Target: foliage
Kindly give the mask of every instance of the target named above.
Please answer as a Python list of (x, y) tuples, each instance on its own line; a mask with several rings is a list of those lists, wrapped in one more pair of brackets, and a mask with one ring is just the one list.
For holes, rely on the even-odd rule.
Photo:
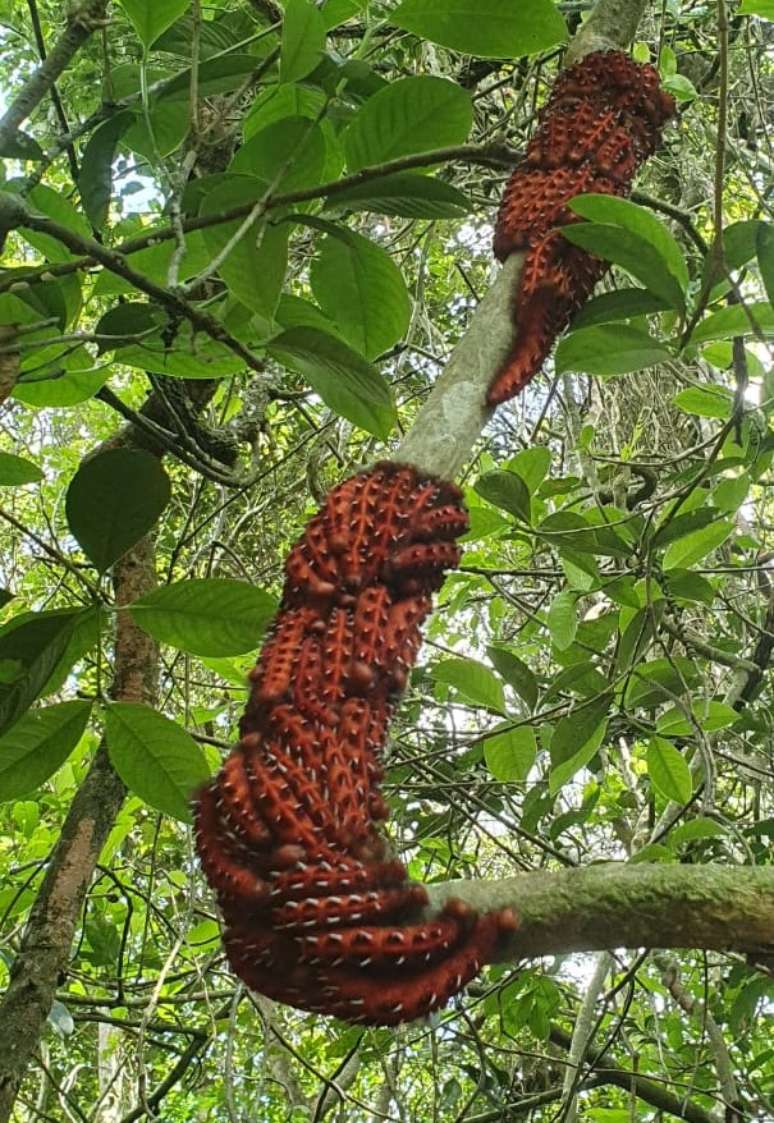
[[(246, 996), (223, 968), (214, 906), (193, 863), (187, 803), (234, 738), (249, 669), (276, 604), (284, 556), (329, 485), (397, 447), (490, 280), (490, 225), (506, 172), (528, 137), (564, 44), (586, 5), (545, 0), (437, 0), (214, 3), (120, 0), (4, 148), (0, 188), (27, 211), (7, 236), (0, 280), (0, 382), (11, 383), (0, 453), (0, 565), (0, 902), (3, 984), (60, 828), (102, 740), (129, 793), (103, 848), (40, 1055), (17, 1106), (18, 1120), (86, 1118), (100, 1099), (107, 1119), (127, 1119), (159, 1087), (163, 1120), (377, 1118), (554, 1118), (567, 1097), (567, 1042), (594, 966), (583, 955), (498, 967), (448, 1014), (397, 1033), (321, 1024)], [(461, 571), (448, 578), (386, 760), (394, 842), (416, 878), (493, 877), (607, 860), (768, 865), (774, 828), (771, 737), (772, 531), (774, 227), (771, 223), (765, 97), (771, 86), (771, 3), (748, 0), (732, 11), (729, 90), (720, 84), (714, 7), (670, 0), (642, 24), (635, 57), (656, 55), (683, 114), (630, 200), (585, 196), (568, 238), (615, 263), (611, 284), (585, 307), (542, 378), (491, 422), (465, 474), (471, 525)], [(672, 1097), (676, 1116), (721, 1111), (724, 1046), (746, 1119), (772, 1117), (772, 978), (734, 954), (687, 952), (671, 960), (617, 953), (595, 1007), (595, 1042), (575, 1075), (579, 1118), (604, 1122), (662, 1118), (652, 1100), (630, 1096), (632, 1073), (651, 1074)], [(65, 27), (63, 4), (0, 5), (3, 97), (7, 107)], [(118, 629), (129, 619), (162, 645), (157, 709), (111, 693)], [(152, 531), (158, 589), (117, 604), (113, 567)], [(602, 1047), (621, 1080), (597, 1079), (595, 1054)], [(725, 169), (716, 162), (722, 100), (728, 135)]]

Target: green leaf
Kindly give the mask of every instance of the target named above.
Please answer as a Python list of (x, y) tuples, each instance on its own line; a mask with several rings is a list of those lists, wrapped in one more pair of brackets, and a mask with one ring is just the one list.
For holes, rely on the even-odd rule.
[(661, 737), (653, 737), (649, 742), (647, 754), (647, 764), (649, 777), (654, 787), (664, 798), (680, 803), (688, 803), (693, 793), (693, 782), (689, 766), (680, 752), (672, 743)]
[(576, 607), (577, 596), (575, 592), (566, 589), (557, 594), (552, 601), (547, 614), (547, 624), (552, 641), (559, 650), (566, 650), (574, 641), (578, 626), (578, 621)]
[(331, 209), (344, 209), (356, 211), (366, 211), (409, 218), (450, 219), (463, 217), (470, 211), (472, 205), (467, 196), (450, 184), (433, 177), (409, 172), (402, 172), (369, 180), (343, 191), (337, 191), (326, 197), (326, 208)]
[(736, 512), (743, 504), (749, 492), (751, 484), (750, 476), (745, 472), (737, 477), (728, 477), (723, 479), (717, 484), (712, 493), (713, 501), (718, 510), (729, 513)]
[(37, 465), (25, 458), (0, 451), (0, 486), (17, 486), (39, 481), (43, 478), (43, 473)]
[(92, 705), (87, 701), (71, 701), (28, 712), (22, 717), (9, 732), (0, 738), (0, 802), (11, 800), (35, 791), (62, 765), (78, 743), (87, 725)]
[(573, 329), (585, 328), (599, 324), (605, 324), (666, 310), (671, 306), (667, 302), (644, 289), (629, 287), (601, 294), (588, 301), (573, 319)]
[(461, 696), (475, 705), (503, 713), (505, 708), (502, 682), (487, 667), (475, 660), (461, 657), (444, 660), (430, 668), (430, 673), (434, 680), (454, 687)]
[(244, 582), (228, 579), (210, 578), (189, 580), (159, 588), (132, 603), (129, 609), (137, 624), (159, 641), (198, 656), (217, 657), (239, 654), (254, 650), (277, 609), (276, 600), (263, 590)]
[(686, 102), (697, 98), (699, 94), (696, 88), (687, 76), (679, 74), (674, 75), (666, 78), (662, 81), (662, 88), (673, 95), (680, 102)]
[(24, 613), (11, 619), (0, 631), (0, 734), (11, 728), (44, 688), (63, 655), (81, 615), (79, 611), (56, 610), (42, 613)]
[(550, 753), (553, 766), (549, 778), (549, 790), (552, 795), (558, 792), (576, 773), (593, 759), (603, 741), (607, 727), (607, 714), (610, 703), (610, 695), (606, 694), (591, 703), (579, 708), (560, 720), (555, 727), (551, 740)]
[[(756, 241), (756, 249), (759, 267), (765, 290), (770, 304), (774, 305), (774, 224), (761, 222), (757, 224)], [(774, 10), (774, 0), (772, 0), (772, 7)]]
[(650, 336), (646, 330), (626, 324), (616, 323), (581, 329), (564, 336), (558, 345), (555, 356), (555, 365), (557, 373), (572, 371), (603, 377), (618, 376), (642, 369), (671, 359), (671, 353), (663, 342)]
[(454, 82), (431, 76), (401, 78), (370, 97), (355, 116), (344, 134), (344, 145), (349, 169), (355, 171), (406, 155), (464, 142), (472, 126), (473, 112), (469, 94)]
[(290, 83), (298, 81), (314, 70), (322, 58), (326, 37), (326, 29), (323, 16), (315, 5), (307, 0), (288, 0), (284, 12), (279, 70), (279, 79), (281, 83)]
[(390, 388), (379, 373), (361, 356), (338, 339), (314, 328), (298, 327), (286, 331), (271, 341), (268, 350), (278, 361), (302, 374), (330, 409), (381, 439), (386, 440), (395, 423), (396, 413)]
[(525, 482), (531, 495), (535, 493), (545, 477), (551, 463), (551, 452), (547, 446), (542, 445), (528, 448), (521, 451), (507, 461), (505, 466), (507, 471), (517, 473)]
[(652, 660), (635, 666), (626, 692), (627, 705), (649, 708), (663, 705), (676, 695), (680, 695), (686, 686), (691, 687), (697, 686), (701, 680), (701, 673), (693, 661), (685, 657), (672, 655), (670, 659), (662, 658)]
[(716, 595), (715, 590), (711, 583), (701, 575), (689, 570), (673, 569), (666, 577), (666, 590), (671, 598), (695, 603), (712, 604)]
[(674, 275), (657, 249), (643, 236), (621, 226), (605, 223), (586, 222), (562, 227), (561, 232), (564, 238), (593, 254), (624, 269), (637, 279), (652, 293), (677, 310), (683, 310), (685, 301), (682, 285)]
[(101, 354), (115, 350), (136, 341), (133, 337), (142, 336), (157, 330), (159, 326), (158, 310), (148, 303), (128, 301), (116, 305), (102, 316), (95, 329), (95, 334), (112, 338), (99, 339), (98, 344), (98, 353)]
[(407, 331), (411, 314), (411, 303), (403, 276), (390, 255), (382, 248), (359, 234), (348, 232), (344, 238), (328, 236), (320, 242), (319, 255), (312, 263), (310, 279), (313, 293), (324, 313), (336, 324), (352, 346), (371, 360), (393, 345)]
[(670, 831), (667, 841), (672, 849), (690, 842), (715, 837), (721, 837), (727, 834), (729, 830), (720, 823), (708, 818), (699, 817), (679, 825)]
[[(254, 177), (273, 191), (285, 192), (317, 185), (324, 165), (326, 150), (325, 140), (319, 125), (303, 116), (278, 120), (259, 131), (240, 147), (229, 166), (228, 172)], [(259, 198), (265, 189), (255, 183), (255, 199)], [(210, 212), (224, 208), (211, 206)]]
[(730, 417), (733, 406), (733, 395), (727, 388), (720, 386), (705, 385), (689, 387), (681, 391), (672, 399), (672, 403), (684, 412), (701, 416), (726, 419)]
[(665, 553), (663, 561), (663, 570), (669, 570), (677, 568), (684, 569), (689, 567), (716, 549), (730, 536), (734, 529), (734, 523), (723, 520), (712, 524), (685, 536), (670, 544)]
[(531, 519), (531, 502), (529, 489), (522, 477), (514, 472), (496, 470), (481, 476), (474, 486), (476, 493), (498, 508), (508, 511), (528, 524)]
[(137, 703), (111, 703), (105, 709), (105, 731), (109, 757), (118, 774), (128, 788), (156, 810), (185, 822), (191, 821), (191, 799), (197, 789), (207, 782), (210, 774), (204, 754), (199, 746), (182, 727), (147, 706)]
[[(83, 237), (90, 237), (91, 232), (85, 219), (62, 193), (44, 185), (39, 185), (27, 196), (32, 210), (46, 216), (67, 229)], [(74, 257), (73, 253), (58, 239), (51, 235), (21, 227), (18, 232), (48, 260), (54, 262), (62, 262)]]
[(512, 59), (546, 50), (567, 40), (567, 30), (563, 19), (552, 0), (532, 0), (528, 3), (515, 4), (507, 0), (404, 0), (392, 16), (392, 23), (417, 35), (448, 48), (481, 57)]
[(109, 118), (92, 133), (82, 155), (78, 185), (84, 209), (93, 227), (98, 230), (102, 229), (107, 219), (112, 189), (112, 169), (117, 145), (120, 138), (134, 121), (134, 115), (127, 110)]
[[(629, 200), (605, 194), (589, 194), (573, 198), (568, 205), (571, 210), (594, 223), (612, 224), (630, 232), (650, 246), (661, 259), (667, 270), (676, 280), (682, 292), (686, 291), (689, 281), (689, 273), (680, 244), (665, 224), (648, 209)], [(668, 299), (667, 293), (660, 293), (664, 299)]]
[(717, 512), (708, 506), (704, 506), (667, 520), (654, 534), (652, 541), (653, 547), (662, 547), (710, 524), (717, 518)]
[(157, 522), (170, 499), (170, 482), (157, 457), (145, 451), (118, 448), (102, 453), (83, 463), (68, 487), (65, 504), (67, 519), (71, 532), (100, 573), (104, 572), (142, 538)]
[(770, 21), (774, 21), (774, 0), (742, 0), (738, 10), (738, 15), (754, 15)]
[(512, 652), (506, 649), (493, 646), (488, 646), (487, 653), (497, 672), (519, 695), (526, 703), (530, 709), (534, 709), (538, 696), (538, 685), (534, 674), (527, 664)]
[(537, 750), (536, 735), (531, 727), (522, 727), (506, 729), (500, 732), (496, 731), (483, 741), (484, 758), (489, 769), (494, 778), (504, 782), (525, 781), (534, 762)]
[(273, 85), (258, 94), (242, 124), (243, 137), (246, 141), (271, 124), (289, 118), (297, 118), (316, 119), (325, 105), (325, 95), (322, 90), (301, 85)]
[[(233, 295), (244, 305), (270, 323), (276, 309), (287, 269), (288, 241), (290, 230), (289, 224), (259, 223), (249, 228), (239, 239), (235, 241), (242, 219), (206, 228), (203, 232), (205, 241), (215, 257), (229, 244), (231, 250), (218, 267), (219, 273)], [(257, 201), (262, 195), (262, 185), (253, 178), (245, 176), (227, 180), (208, 193), (202, 204), (202, 214), (220, 214), (247, 202)]]
[[(734, 725), (739, 718), (739, 714), (729, 705), (719, 701), (699, 699), (692, 703), (691, 710), (696, 722), (704, 732), (712, 732)], [(659, 733), (669, 736), (680, 736), (687, 737), (694, 734), (695, 728), (682, 709), (676, 706), (671, 708), (658, 718), (657, 727)]]
[(690, 344), (694, 345), (709, 340), (726, 339), (757, 334), (753, 324), (762, 335), (769, 337), (774, 336), (774, 309), (768, 302), (753, 302), (744, 307), (740, 305), (735, 305), (724, 308), (703, 319), (694, 330), (690, 338)]
[(191, 0), (119, 0), (119, 4), (123, 7), (145, 48), (150, 47), (160, 35), (179, 19), (189, 6)]

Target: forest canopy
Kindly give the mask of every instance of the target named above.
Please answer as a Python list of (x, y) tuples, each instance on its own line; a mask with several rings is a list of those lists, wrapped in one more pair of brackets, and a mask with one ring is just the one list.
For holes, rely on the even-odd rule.
[[(774, 301), (773, 0), (286, 0), (77, 0), (0, 4), (0, 1121), (375, 1120), (752, 1123), (774, 1118), (774, 752), (772, 748)], [(489, 966), (429, 1017), (392, 1029), (296, 1011), (243, 985), (223, 955), (221, 912), (197, 858), (192, 797), (214, 778), (237, 740), (255, 666), (282, 602), (286, 558), (331, 490), (372, 464), (393, 459), (459, 485), (468, 516), (461, 561), (436, 591), (421, 650), (393, 713), (380, 782), (390, 851), (428, 891), (433, 915), (445, 904), (518, 919)], [(623, 52), (654, 69), (674, 111), (627, 198), (587, 192), (572, 201), (567, 241), (611, 266), (528, 388), (493, 411), (485, 396), (512, 340), (525, 254), (497, 265), (491, 248), (498, 207), (511, 171), (524, 160), (562, 69), (598, 50)]]

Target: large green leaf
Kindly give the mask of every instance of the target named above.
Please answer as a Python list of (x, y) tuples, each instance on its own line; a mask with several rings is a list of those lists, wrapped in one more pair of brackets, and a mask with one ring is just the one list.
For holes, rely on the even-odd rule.
[(560, 720), (555, 727), (551, 740), (550, 751), (552, 767), (549, 779), (549, 790), (553, 794), (560, 790), (576, 773), (593, 759), (603, 741), (607, 727), (607, 714), (610, 704), (610, 695), (606, 694), (587, 705), (580, 707)]
[(485, 739), (483, 746), (486, 764), (494, 778), (504, 782), (525, 781), (535, 760), (537, 749), (535, 731), (530, 727), (521, 726), (514, 728), (507, 728), (499, 732), (496, 731)]
[(689, 281), (689, 272), (679, 243), (667, 226), (648, 209), (629, 200), (605, 194), (590, 194), (577, 197), (569, 203), (570, 209), (593, 223), (613, 224), (629, 231), (645, 241), (660, 257), (668, 270), (677, 281), (682, 291), (686, 291)]
[(653, 737), (649, 743), (647, 757), (648, 774), (653, 785), (664, 798), (681, 803), (687, 803), (693, 792), (693, 783), (689, 766), (680, 752), (671, 742), (661, 737)]
[(189, 580), (159, 588), (132, 603), (129, 609), (136, 622), (159, 641), (199, 656), (218, 657), (239, 654), (256, 648), (265, 629), (276, 612), (276, 600), (263, 590), (244, 582), (228, 579), (210, 578)]
[(734, 525), (731, 521), (721, 520), (678, 539), (670, 544), (665, 553), (663, 561), (664, 570), (679, 568), (686, 569), (719, 547), (733, 533)]
[[(83, 237), (89, 237), (91, 232), (84, 217), (62, 193), (41, 184), (34, 188), (29, 194), (27, 198), (32, 210), (45, 215), (63, 227)], [(18, 232), (47, 259), (53, 262), (61, 262), (67, 260), (74, 255), (61, 241), (51, 235), (21, 227)]]
[(118, 0), (127, 14), (145, 48), (150, 47), (160, 35), (179, 19), (189, 6), (191, 0)]
[(555, 363), (557, 374), (571, 371), (604, 377), (623, 375), (669, 360), (672, 356), (665, 344), (649, 335), (645, 330), (628, 324), (616, 323), (580, 329), (572, 332), (561, 340), (556, 350)]
[(545, 50), (567, 40), (567, 28), (552, 0), (520, 0), (519, 4), (511, 0), (404, 0), (391, 18), (396, 25), (441, 45), (472, 55), (497, 58), (515, 58)]
[(484, 475), (475, 483), (475, 491), (493, 505), (509, 512), (529, 524), (531, 519), (531, 501), (529, 489), (521, 475), (511, 471), (495, 470)]
[(756, 248), (759, 266), (764, 286), (769, 302), (774, 306), (774, 223), (758, 223), (756, 237)]
[(9, 729), (42, 691), (62, 658), (75, 628), (82, 615), (79, 611), (54, 610), (41, 613), (24, 613), (11, 619), (0, 631), (0, 735)]
[(730, 417), (733, 404), (733, 394), (726, 387), (713, 385), (688, 387), (677, 394), (672, 400), (673, 404), (685, 412), (701, 416), (726, 419)]
[(101, 229), (106, 222), (112, 190), (112, 169), (117, 145), (120, 138), (134, 121), (134, 115), (127, 110), (109, 118), (92, 133), (82, 155), (78, 184), (84, 209), (92, 225), (97, 229)]
[(276, 121), (257, 132), (239, 149), (229, 165), (228, 172), (252, 176), (271, 188), (273, 192), (287, 192), (318, 184), (325, 159), (326, 146), (320, 126), (305, 116), (299, 116)]
[(768, 337), (774, 336), (774, 309), (768, 302), (753, 302), (745, 306), (735, 305), (724, 308), (708, 316), (697, 325), (690, 338), (691, 345), (710, 340), (729, 339), (739, 336), (755, 335), (759, 332)]
[(272, 85), (259, 93), (243, 121), (242, 128), (244, 139), (248, 140), (265, 128), (278, 121), (289, 118), (297, 118), (316, 119), (325, 105), (325, 95), (322, 90), (299, 84), (297, 85)]
[(210, 772), (202, 749), (182, 727), (147, 706), (137, 703), (111, 703), (106, 707), (105, 730), (109, 757), (118, 774), (129, 789), (157, 810), (186, 822), (191, 820), (190, 802), (194, 792), (208, 780)]
[(505, 708), (502, 682), (488, 668), (474, 659), (455, 657), (441, 662), (433, 666), (430, 673), (436, 681), (454, 687), (461, 696), (475, 705), (503, 713)]
[(471, 210), (471, 203), (461, 191), (442, 180), (433, 177), (410, 172), (402, 172), (366, 181), (342, 191), (333, 192), (326, 200), (326, 208), (331, 209), (343, 208), (348, 210), (365, 211), (411, 218), (443, 219), (462, 217)]
[(623, 227), (607, 223), (586, 222), (562, 227), (562, 235), (568, 240), (591, 253), (624, 269), (637, 279), (655, 296), (667, 302), (669, 306), (679, 310), (684, 308), (685, 301), (682, 287), (659, 252), (646, 238)]
[(356, 114), (343, 137), (348, 166), (353, 171), (409, 154), (461, 143), (466, 139), (472, 125), (473, 116), (470, 98), (466, 91), (451, 81), (431, 76), (401, 78), (371, 97)]
[(87, 725), (91, 709), (91, 701), (71, 701), (28, 712), (0, 739), (0, 802), (17, 798), (33, 792), (59, 768), (77, 745)]
[(280, 83), (290, 83), (298, 81), (312, 71), (320, 62), (325, 45), (326, 29), (323, 17), (318, 8), (308, 0), (289, 0), (285, 5), (284, 13), (279, 71)]
[(351, 345), (371, 360), (396, 343), (408, 328), (411, 312), (411, 303), (403, 276), (390, 255), (382, 248), (359, 234), (348, 232), (344, 238), (329, 236), (323, 239), (311, 269), (311, 285), (314, 295), (323, 311), (338, 327)]
[(300, 373), (333, 411), (381, 439), (386, 440), (396, 420), (396, 413), (390, 389), (379, 373), (360, 355), (335, 337), (311, 327), (298, 327), (287, 330), (271, 341), (268, 349), (278, 361)]
[(577, 595), (571, 589), (564, 589), (553, 598), (547, 614), (547, 624), (552, 641), (559, 650), (566, 650), (574, 641), (578, 626), (577, 605)]
[(666, 310), (670, 307), (669, 303), (654, 295), (647, 290), (635, 287), (625, 287), (615, 291), (602, 293), (588, 301), (573, 319), (573, 329), (585, 328), (600, 324), (605, 324)]
[(65, 506), (69, 528), (87, 556), (101, 573), (105, 571), (143, 537), (156, 523), (170, 499), (170, 482), (157, 457), (141, 450), (112, 449), (86, 461), (79, 469), (68, 487)]

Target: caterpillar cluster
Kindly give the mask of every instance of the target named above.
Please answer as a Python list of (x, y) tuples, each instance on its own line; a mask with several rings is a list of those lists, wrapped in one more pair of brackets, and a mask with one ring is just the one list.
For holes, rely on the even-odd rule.
[[(431, 596), (461, 556), (456, 540), (468, 526), (457, 487), (398, 463), (383, 462), (335, 487), (288, 557), (282, 606), (251, 676), (250, 698), (240, 726), (240, 740), (213, 781), (197, 796), (195, 828), (200, 864), (217, 895), (224, 922), (224, 947), (233, 970), (251, 989), (298, 1008), (365, 1024), (392, 1025), (429, 1013), (446, 1003), (495, 955), (499, 939), (517, 927), (510, 909), (479, 915), (455, 899), (431, 920), (422, 919), (428, 896), (423, 886), (409, 883), (404, 865), (389, 856), (379, 825), (389, 814), (380, 790), (381, 758), (391, 716), (419, 650), (421, 625), (431, 609)], [(675, 109), (672, 98), (659, 89), (657, 72), (619, 52), (594, 53), (559, 76), (524, 160), (508, 182), (496, 226), (495, 253), (501, 260), (519, 249), (527, 252), (516, 300), (517, 331), (513, 349), (488, 391), (492, 405), (517, 394), (542, 365), (556, 337), (587, 297), (608, 266), (563, 239), (560, 228), (576, 219), (566, 206), (579, 193), (626, 194), (636, 169), (657, 147), (662, 126)]]
[(457, 487), (388, 461), (351, 478), (333, 490), (287, 559), (285, 590), (280, 611), (253, 673), (250, 699), (240, 726), (241, 738), (217, 777), (197, 798), (196, 842), (203, 869), (217, 895), (225, 923), (224, 944), (233, 970), (252, 989), (293, 1006), (362, 1023), (393, 1024), (433, 1011), (461, 989), (492, 955), (499, 934), (516, 926), (509, 911), (479, 917), (457, 900), (431, 921), (420, 920), (427, 896), (423, 886), (407, 882), (405, 866), (389, 857), (377, 824), (388, 815), (379, 787), (382, 774), (380, 759), (394, 705), (403, 690), (420, 644), (420, 625), (431, 609), (431, 595), (461, 556), (455, 540), (468, 526)]
[(560, 228), (581, 219), (567, 207), (576, 195), (592, 193), (626, 196), (638, 167), (657, 149), (663, 125), (675, 111), (674, 98), (660, 88), (658, 73), (652, 66), (636, 64), (625, 52), (594, 52), (560, 74), (541, 114), (538, 129), (529, 143), (525, 159), (513, 172), (507, 184), (497, 218), (493, 252), (501, 262), (514, 252), (526, 252), (514, 305), (516, 333), (511, 351), (489, 388), (487, 401), (494, 406), (518, 394), (541, 367), (556, 340), (610, 266), (563, 238)]

